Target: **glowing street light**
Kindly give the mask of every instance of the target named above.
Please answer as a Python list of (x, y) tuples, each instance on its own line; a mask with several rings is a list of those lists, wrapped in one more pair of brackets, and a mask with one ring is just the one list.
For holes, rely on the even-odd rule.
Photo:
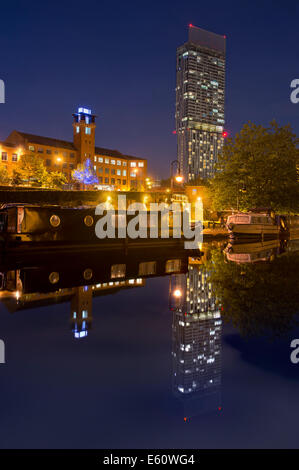
[(183, 176), (182, 175), (178, 175), (175, 177), (175, 181), (178, 183), (182, 183), (183, 181)]
[[(181, 169), (180, 162), (177, 160), (175, 160), (171, 162), (170, 169), (171, 190), (172, 193), (173, 189), (173, 184), (175, 180), (178, 183), (182, 183), (184, 178), (183, 177), (181, 174)], [(173, 168), (175, 165), (177, 166), (176, 175), (172, 174), (174, 173)]]

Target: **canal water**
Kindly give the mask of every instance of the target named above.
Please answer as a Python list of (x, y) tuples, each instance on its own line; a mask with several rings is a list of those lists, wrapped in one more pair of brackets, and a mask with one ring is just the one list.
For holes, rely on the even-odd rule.
[(91, 252), (83, 258), (77, 255), (62, 262), (51, 255), (51, 260), (39, 262), (32, 259), (8, 260), (3, 271), (0, 311), (0, 337), (5, 343), (5, 364), (0, 364), (1, 402), (0, 448), (298, 448), (299, 386), (299, 365), (291, 361), (291, 341), (299, 337), (299, 242), (275, 242), (226, 244), (203, 244), (201, 256), (192, 256), (172, 250), (172, 254), (150, 250), (115, 256), (108, 252), (96, 258)]

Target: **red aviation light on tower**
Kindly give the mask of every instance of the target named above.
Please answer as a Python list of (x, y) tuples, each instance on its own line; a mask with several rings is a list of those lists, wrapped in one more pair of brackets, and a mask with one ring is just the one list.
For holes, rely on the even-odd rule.
[(227, 131), (223, 131), (222, 134), (223, 138), (227, 138), (228, 136), (228, 132)]
[(191, 28), (195, 26), (191, 23), (189, 23), (189, 27)]

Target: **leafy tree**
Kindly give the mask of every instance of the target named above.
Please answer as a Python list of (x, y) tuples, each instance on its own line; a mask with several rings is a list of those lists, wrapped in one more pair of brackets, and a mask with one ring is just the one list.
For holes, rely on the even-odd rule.
[(22, 174), (21, 170), (17, 167), (15, 169), (14, 167), (12, 174), (11, 183), (13, 186), (17, 186), (21, 185), (23, 181), (22, 178)]
[(51, 171), (53, 172), (48, 172), (48, 173), (43, 183), (46, 187), (53, 189), (62, 189), (63, 185), (67, 183), (67, 179), (65, 175), (61, 172)]
[(295, 213), (299, 211), (299, 187), (297, 170), (299, 158), (298, 139), (289, 126), (279, 127), (274, 120), (268, 129), (251, 123), (245, 125), (235, 139), (228, 139), (218, 162), (216, 175), (211, 181), (211, 187), (216, 210), (220, 210), (236, 208), (238, 200), (240, 210), (246, 210), (257, 207), (269, 207), (278, 212), (283, 212)]
[(1, 166), (0, 169), (0, 184), (3, 185), (7, 185), (10, 181), (10, 180), (7, 169), (5, 166)]
[(73, 170), (72, 174), (72, 178), (76, 181), (84, 185), (93, 185), (98, 183), (98, 179), (89, 159), (88, 159), (82, 164), (78, 165), (77, 169)]
[(42, 186), (46, 185), (49, 174), (44, 165), (43, 160), (40, 156), (32, 154), (25, 154), (21, 156), (18, 166), (18, 168), (21, 177), (24, 182), (31, 185), (36, 186)]

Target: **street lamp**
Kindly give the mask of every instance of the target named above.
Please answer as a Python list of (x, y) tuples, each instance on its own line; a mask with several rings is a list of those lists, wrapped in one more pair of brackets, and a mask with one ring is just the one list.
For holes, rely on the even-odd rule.
[(62, 161), (63, 161), (61, 157), (57, 157), (56, 160), (57, 163), (60, 164), (61, 164), (61, 172), (62, 170)]
[[(171, 162), (170, 169), (171, 189), (171, 193), (173, 190), (173, 183), (174, 179), (178, 183), (182, 183), (183, 181), (183, 177), (181, 174), (180, 162), (177, 160), (175, 160)], [(173, 174), (173, 168), (176, 164), (177, 168), (177, 174), (174, 178)]]
[[(240, 200), (239, 196), (240, 192), (245, 193), (246, 193), (246, 184), (245, 186), (244, 182), (238, 180), (237, 199), (237, 211), (239, 211), (239, 201), (240, 203), (239, 198)], [(242, 187), (239, 186), (242, 185)]]

